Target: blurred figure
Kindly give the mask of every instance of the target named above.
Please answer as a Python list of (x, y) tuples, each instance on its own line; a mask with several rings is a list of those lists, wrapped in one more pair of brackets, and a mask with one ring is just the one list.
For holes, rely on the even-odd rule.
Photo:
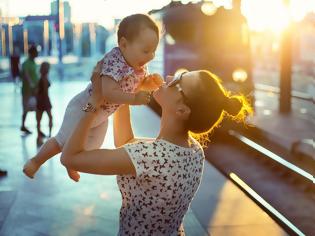
[(34, 45), (30, 46), (30, 47), (28, 51), (28, 57), (24, 62), (22, 65), (22, 100), (23, 110), (21, 130), (22, 131), (28, 134), (32, 133), (25, 127), (25, 120), (28, 112), (31, 111), (35, 110), (34, 107), (34, 98), (36, 94), (36, 90), (38, 81), (38, 76), (37, 71), (36, 64), (34, 60), (38, 55), (38, 51)]
[(20, 68), (20, 59), (19, 48), (15, 47), (14, 46), (13, 53), (10, 57), (10, 61), (11, 77), (14, 82), (15, 86), (15, 90), (17, 90), (19, 86)]
[(48, 88), (50, 87), (50, 83), (48, 77), (50, 66), (51, 65), (47, 62), (43, 62), (40, 67), (40, 78), (38, 83), (37, 100), (37, 108), (36, 112), (37, 128), (38, 137), (37, 138), (37, 143), (38, 145), (42, 144), (42, 139), (47, 136), (42, 132), (40, 128), (41, 124), (41, 119), (44, 111), (46, 112), (49, 118), (49, 138), (51, 135), (52, 123), (52, 119), (51, 110), (52, 106), (50, 100), (48, 92)]
[(2, 176), (6, 176), (7, 175), (7, 171), (2, 169), (0, 169), (0, 178)]

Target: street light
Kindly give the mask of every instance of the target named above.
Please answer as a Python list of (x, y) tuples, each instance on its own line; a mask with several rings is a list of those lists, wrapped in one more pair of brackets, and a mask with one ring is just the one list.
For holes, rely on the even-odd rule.
[[(281, 46), (280, 63), (280, 83), (279, 87), (280, 87), (279, 110), (280, 113), (287, 113), (291, 112), (291, 97), (292, 83), (291, 79), (292, 67), (292, 25), (291, 20), (289, 20), (288, 26), (285, 28), (282, 34)], [(288, 0), (283, 0), (284, 3), (287, 7), (287, 12), (289, 15), (289, 9), (290, 1)]]
[(201, 6), (201, 10), (205, 15), (210, 16), (215, 14), (217, 10), (217, 7), (211, 2), (204, 2)]
[(58, 54), (59, 64), (62, 64), (62, 53), (63, 55), (62, 48), (62, 41), (64, 37), (64, 17), (63, 2), (59, 0), (56, 0), (57, 8), (57, 14), (56, 25), (55, 25), (57, 33), (58, 33)]

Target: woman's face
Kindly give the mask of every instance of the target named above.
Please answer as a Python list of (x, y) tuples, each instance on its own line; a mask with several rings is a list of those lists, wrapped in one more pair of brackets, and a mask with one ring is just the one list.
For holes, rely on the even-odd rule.
[[(188, 104), (185, 104), (185, 100), (184, 95), (188, 100), (192, 97), (194, 89), (199, 83), (199, 77), (197, 71), (191, 71), (193, 72), (188, 72), (182, 75), (181, 80), (178, 82), (179, 86), (167, 86), (174, 78), (174, 76), (167, 76), (165, 82), (158, 90), (154, 91), (153, 96), (157, 102), (161, 106), (163, 111), (168, 111), (173, 112), (177, 110), (179, 106), (184, 105), (188, 107)], [(182, 92), (179, 91), (179, 87), (181, 88)]]
[(141, 69), (143, 66), (154, 58), (156, 49), (159, 41), (158, 36), (155, 31), (147, 27), (146, 27), (142, 29), (141, 30), (138, 36), (131, 41), (127, 40), (128, 39), (122, 38), (120, 41), (120, 47), (127, 62), (132, 67), (137, 70)]

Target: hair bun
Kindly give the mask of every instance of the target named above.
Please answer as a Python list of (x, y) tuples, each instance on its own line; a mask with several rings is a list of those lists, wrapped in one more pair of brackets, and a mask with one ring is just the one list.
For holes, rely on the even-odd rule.
[(232, 96), (230, 97), (226, 97), (224, 104), (224, 108), (223, 108), (229, 115), (233, 116), (237, 116), (241, 110), (243, 106), (243, 104), (241, 100), (236, 96)]

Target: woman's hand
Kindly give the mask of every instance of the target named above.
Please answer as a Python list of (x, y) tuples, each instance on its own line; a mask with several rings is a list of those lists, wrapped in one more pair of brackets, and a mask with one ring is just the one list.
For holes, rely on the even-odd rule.
[(155, 73), (153, 74), (151, 74), (145, 77), (143, 81), (140, 84), (137, 89), (138, 92), (140, 90), (149, 91), (151, 92), (157, 89), (162, 85), (164, 80), (163, 79), (159, 74)]

